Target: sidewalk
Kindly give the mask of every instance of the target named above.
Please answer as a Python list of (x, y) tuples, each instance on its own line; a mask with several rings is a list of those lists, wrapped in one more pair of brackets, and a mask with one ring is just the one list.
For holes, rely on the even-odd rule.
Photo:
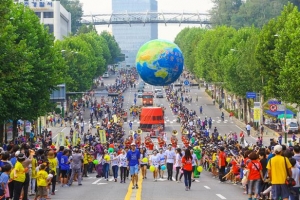
[[(267, 145), (271, 144), (270, 143), (270, 139), (275, 139), (276, 141), (279, 135), (277, 132), (264, 125), (263, 143)], [(244, 123), (245, 122), (240, 120), (235, 117), (232, 117), (232, 120), (240, 129), (245, 131), (246, 133), (246, 128), (245, 130), (246, 124)], [(251, 137), (256, 140), (258, 136), (257, 137), (257, 132), (253, 127), (251, 128), (250, 137)], [(211, 102), (213, 102), (211, 96), (204, 91), (204, 92), (206, 96), (207, 97), (211, 99)], [(225, 115), (229, 116), (229, 113), (224, 109), (222, 109)], [(219, 108), (219, 105), (216, 101), (215, 103), (215, 107)]]

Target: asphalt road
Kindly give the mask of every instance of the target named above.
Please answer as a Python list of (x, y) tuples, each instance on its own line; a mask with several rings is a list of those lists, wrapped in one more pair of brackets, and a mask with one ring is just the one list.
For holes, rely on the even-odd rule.
[[(205, 199), (216, 200), (225, 199), (234, 200), (247, 199), (247, 196), (243, 194), (243, 189), (238, 185), (234, 185), (227, 183), (221, 184), (217, 179), (213, 179), (211, 175), (207, 172), (202, 172), (201, 176), (192, 183), (191, 191), (185, 191), (184, 183), (178, 183), (174, 181), (168, 181), (164, 179), (159, 179), (158, 182), (153, 182), (151, 173), (148, 171), (147, 179), (145, 180), (140, 179), (140, 189), (131, 191), (128, 179), (126, 184), (122, 184), (118, 182), (113, 182), (112, 177), (107, 181), (103, 179), (97, 179), (95, 174), (90, 174), (88, 178), (84, 178), (82, 186), (77, 186), (76, 181), (70, 188), (61, 187), (57, 186), (57, 191), (55, 196), (51, 196), (52, 199), (64, 200), (73, 199), (71, 200), (94, 199), (110, 200), (137, 199), (147, 200), (196, 199)], [(194, 109), (199, 116), (199, 108), (201, 104), (203, 107), (203, 114), (199, 117), (212, 117), (213, 121), (213, 127), (217, 127), (221, 135), (234, 131), (238, 133), (245, 128), (237, 125), (226, 116), (223, 123), (220, 118), (221, 112), (216, 106), (212, 105), (212, 101), (209, 96), (205, 93), (204, 89), (192, 88), (190, 93), (193, 97), (194, 102), (197, 94), (199, 99), (199, 101), (187, 105), (189, 109)], [(155, 102), (156, 106), (162, 104), (167, 108), (165, 114), (165, 122), (168, 141), (170, 141), (172, 130), (180, 131), (180, 124), (176, 122), (176, 117), (172, 113), (169, 105), (165, 98), (157, 99), (156, 97)], [(127, 111), (133, 103), (134, 93), (138, 92), (134, 89), (128, 89), (124, 94), (124, 107)], [(56, 138), (56, 134), (61, 131), (68, 135), (71, 127), (57, 127), (52, 129), (54, 133), (53, 137)], [(104, 80), (105, 84), (112, 84), (115, 79), (114, 75)], [(148, 85), (145, 86), (145, 91), (154, 91), (155, 87)], [(87, 110), (84, 116), (84, 121), (89, 122), (89, 110)], [(133, 129), (136, 130), (139, 124), (138, 120), (133, 120)], [(251, 137), (246, 137), (246, 140), (250, 143), (255, 143), (255, 138)], [(129, 131), (129, 126), (127, 122), (124, 125), (127, 135)], [(137, 103), (141, 105), (141, 101), (139, 98)], [(142, 137), (143, 139), (146, 133), (143, 133)]]

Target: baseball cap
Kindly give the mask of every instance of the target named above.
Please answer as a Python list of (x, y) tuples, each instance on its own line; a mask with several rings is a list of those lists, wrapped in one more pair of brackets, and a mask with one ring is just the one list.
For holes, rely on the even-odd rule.
[(131, 143), (131, 146), (135, 145), (133, 146), (137, 145), (135, 143)]
[(20, 153), (20, 151), (16, 151), (15, 154), (16, 158)]
[(282, 146), (281, 145), (278, 145), (274, 146), (274, 151), (277, 152), (281, 152), (282, 150)]

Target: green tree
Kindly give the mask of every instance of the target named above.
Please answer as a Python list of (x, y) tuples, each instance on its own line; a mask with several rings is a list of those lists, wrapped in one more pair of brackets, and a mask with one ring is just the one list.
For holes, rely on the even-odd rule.
[(64, 7), (67, 11), (71, 13), (71, 26), (72, 32), (73, 34), (77, 33), (77, 32), (81, 25), (81, 19), (83, 15), (83, 12), (82, 5), (79, 0), (60, 0), (60, 2)]
[(279, 34), (281, 33), (285, 26), (288, 20), (289, 15), (296, 9), (292, 4), (288, 4), (284, 9), (281, 15), (275, 19), (270, 20), (262, 29), (259, 35), (258, 44), (256, 50), (256, 58), (260, 64), (261, 67), (260, 70), (264, 80), (264, 89), (266, 93), (267, 97), (280, 98), (286, 95), (283, 95), (284, 91), (280, 87), (279, 77), (285, 60), (285, 56), (287, 52), (287, 48), (277, 49), (278, 41), (283, 39)]
[[(4, 22), (0, 26), (0, 58), (1, 66), (0, 73), (1, 87), (0, 98), (3, 110), (0, 115), (0, 120), (13, 120), (14, 130), (14, 134), (16, 134), (16, 124), (18, 119), (35, 119), (40, 115), (45, 114), (49, 109), (49, 97), (56, 85), (62, 83), (62, 75), (65, 66), (61, 64), (62, 58), (60, 54), (53, 47), (54, 37), (48, 34), (48, 30), (45, 29), (36, 15), (31, 9), (20, 4), (7, 4), (3, 4), (6, 8), (1, 10), (0, 22)], [(5, 9), (11, 10), (5, 13)]]
[(114, 37), (115, 36), (113, 36), (109, 33), (107, 31), (103, 31), (100, 35), (101, 36), (105, 39), (108, 45), (110, 52), (111, 58), (112, 59), (108, 61), (108, 64), (114, 64), (116, 59), (120, 56), (121, 52), (121, 50), (119, 46)]
[(238, 14), (239, 9), (242, 4), (242, 0), (212, 0), (212, 1), (214, 4), (214, 6), (210, 12), (212, 14), (211, 18), (211, 22), (212, 22), (214, 27), (222, 25), (226, 25), (230, 26), (232, 23), (232, 18), (237, 12)]

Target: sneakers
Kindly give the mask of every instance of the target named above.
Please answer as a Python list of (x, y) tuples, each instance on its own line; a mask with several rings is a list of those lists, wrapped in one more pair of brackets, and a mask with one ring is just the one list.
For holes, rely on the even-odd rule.
[(138, 189), (138, 185), (136, 184), (135, 188)]
[(135, 189), (135, 186), (132, 186), (132, 189)]
[(188, 187), (187, 188), (186, 186), (185, 191), (188, 191)]

